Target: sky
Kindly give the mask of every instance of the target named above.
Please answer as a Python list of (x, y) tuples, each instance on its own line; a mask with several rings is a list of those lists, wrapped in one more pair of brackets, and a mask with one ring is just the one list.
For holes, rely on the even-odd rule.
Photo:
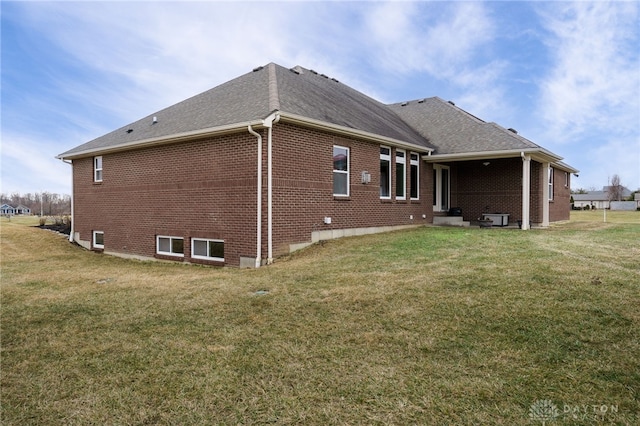
[(290, 68), (299, 65), (326, 74), (386, 104), (438, 96), (487, 121), (518, 130), (520, 135), (563, 157), (566, 163), (581, 171), (572, 180), (572, 189), (602, 189), (616, 173), (622, 184), (633, 190), (640, 189), (640, 1), (591, 2), (459, 1), (391, 1), (175, 2), (160, 1), (1, 2), (1, 169), (0, 192), (7, 194), (42, 192), (71, 194), (71, 166), (55, 158), (58, 154), (271, 62)]

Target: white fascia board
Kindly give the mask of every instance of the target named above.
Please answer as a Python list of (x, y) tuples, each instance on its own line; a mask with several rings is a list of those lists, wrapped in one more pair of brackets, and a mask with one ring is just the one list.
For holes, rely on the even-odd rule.
[(508, 158), (521, 157), (521, 153), (527, 154), (537, 161), (542, 162), (549, 162), (554, 163), (561, 160), (562, 158), (546, 150), (539, 148), (529, 148), (525, 149), (520, 149), (493, 151), (468, 152), (449, 154), (438, 154), (426, 155), (422, 157), (425, 161), (433, 163), (446, 162), (491, 159)]
[(340, 134), (345, 136), (361, 138), (378, 143), (406, 149), (415, 152), (432, 152), (434, 149), (411, 143), (348, 127), (334, 124), (306, 117), (290, 113), (280, 112), (281, 122), (285, 122), (298, 125)]
[(82, 151), (71, 153), (67, 155), (63, 154), (54, 157), (61, 160), (71, 160), (79, 158), (129, 150), (184, 141), (186, 140), (210, 136), (217, 136), (237, 132), (246, 131), (249, 125), (255, 128), (261, 128), (265, 126), (264, 120), (257, 120), (253, 121), (202, 129), (154, 138), (143, 139), (110, 146), (93, 148)]

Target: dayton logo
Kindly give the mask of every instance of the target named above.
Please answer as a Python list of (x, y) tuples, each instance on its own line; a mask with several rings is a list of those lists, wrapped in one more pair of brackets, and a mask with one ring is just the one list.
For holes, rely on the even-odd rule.
[(553, 404), (551, 400), (536, 400), (531, 406), (529, 412), (529, 416), (532, 420), (537, 421), (541, 421), (543, 426), (545, 426), (546, 422), (555, 420), (560, 414), (559, 410), (555, 404)]

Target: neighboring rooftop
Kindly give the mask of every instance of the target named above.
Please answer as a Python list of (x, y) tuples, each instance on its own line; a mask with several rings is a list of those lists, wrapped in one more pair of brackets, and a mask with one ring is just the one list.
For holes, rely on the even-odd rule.
[[(609, 201), (609, 196), (610, 192), (609, 190), (610, 186), (604, 186), (602, 190), (596, 191), (589, 191), (586, 193), (576, 193), (571, 195), (575, 201)], [(623, 186), (620, 195), (623, 198), (628, 198), (633, 192), (627, 188)]]

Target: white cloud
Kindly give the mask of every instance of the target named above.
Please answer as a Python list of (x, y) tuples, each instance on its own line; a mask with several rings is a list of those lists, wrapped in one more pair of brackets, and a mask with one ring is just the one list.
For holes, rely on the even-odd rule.
[(9, 193), (17, 192), (22, 194), (46, 190), (50, 192), (62, 194), (71, 194), (71, 166), (55, 158), (55, 146), (47, 141), (38, 140), (22, 135), (8, 134), (3, 131), (2, 140), (2, 193)]
[(493, 27), (482, 3), (475, 2), (437, 3), (403, 2), (387, 2), (373, 5), (366, 18), (365, 31), (370, 40), (370, 50), (378, 49), (380, 54), (375, 57), (385, 68), (404, 72), (425, 71), (436, 78), (445, 79), (455, 79), (465, 72), (465, 68), (476, 59), (476, 48), (493, 40)]
[(553, 64), (550, 71), (542, 80), (540, 108), (542, 116), (548, 125), (551, 137), (558, 140), (572, 141), (595, 131), (603, 131), (621, 135), (637, 134), (640, 115), (640, 54), (638, 50), (638, 2), (578, 2), (574, 3), (554, 3), (547, 9), (541, 10), (544, 24), (549, 31), (548, 47), (553, 57)]

